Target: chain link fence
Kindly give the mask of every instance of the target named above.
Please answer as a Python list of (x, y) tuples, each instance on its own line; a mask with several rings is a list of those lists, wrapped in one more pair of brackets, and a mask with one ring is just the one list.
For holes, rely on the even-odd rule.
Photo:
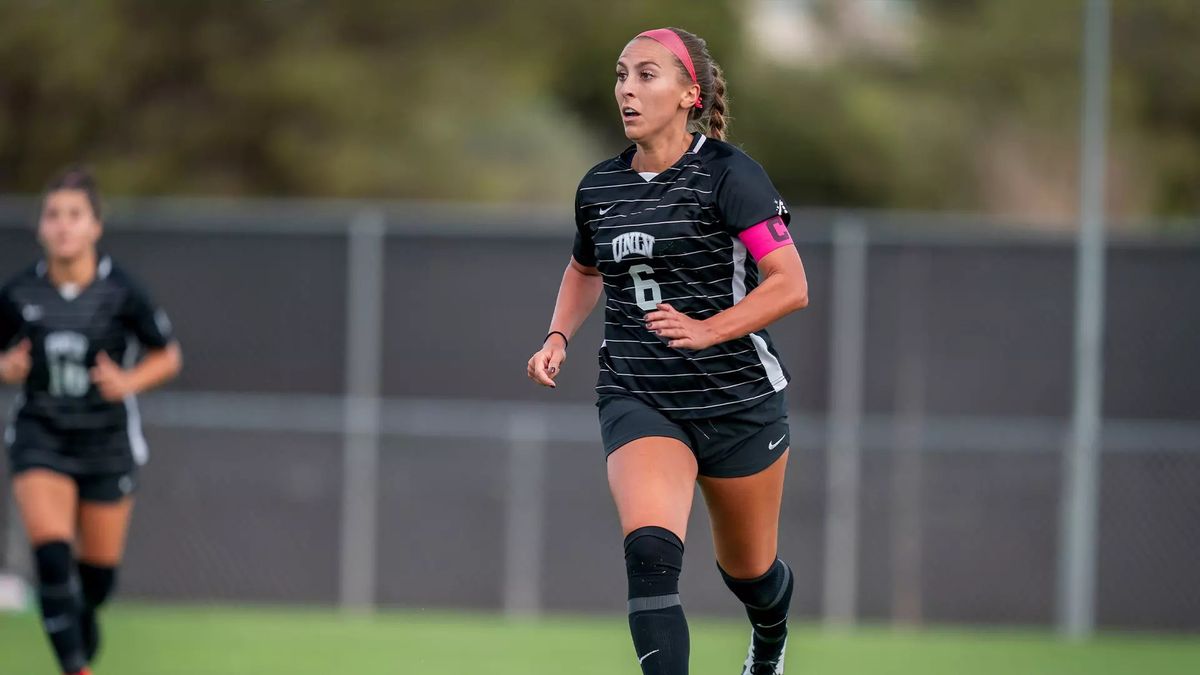
[[(171, 389), (144, 397), (151, 451), (130, 543), (124, 593), (149, 600), (312, 603), (620, 613), (623, 585), (618, 526), (607, 491), (591, 389), (601, 325), (594, 315), (577, 338), (558, 391), (547, 392), (526, 384), (522, 366), (542, 335), (572, 239), (569, 213), (394, 204), (162, 201), (117, 204), (104, 247), (150, 286), (171, 313), (186, 351), (187, 372)], [(793, 225), (812, 286), (810, 307), (772, 330), (794, 381), (789, 389), (794, 445), (784, 505), (781, 552), (798, 572), (794, 611), (806, 617), (831, 617), (831, 601), (850, 607), (844, 619), (918, 624), (947, 622), (1049, 624), (1056, 619), (1061, 495), (1070, 402), (1073, 260), (1071, 242), (964, 218), (797, 212)], [(1110, 245), (1096, 618), (1102, 628), (1200, 629), (1200, 592), (1193, 579), (1200, 562), (1200, 409), (1195, 404), (1200, 305), (1180, 301), (1179, 290), (1200, 286), (1200, 242), (1121, 240)], [(696, 502), (683, 584), (691, 613), (734, 614), (740, 610), (719, 584), (702, 504)], [(29, 201), (0, 199), (0, 272), (10, 275), (37, 256)], [(863, 247), (861, 289), (852, 301), (835, 295), (843, 227), (855, 227)], [(28, 574), (28, 562), (8, 499), (0, 507), (2, 567)], [(856, 453), (848, 511), (832, 508), (845, 486), (831, 483), (831, 447), (848, 438)], [(829, 541), (850, 542), (851, 572), (833, 584)], [(852, 340), (835, 330), (837, 306), (860, 305), (862, 319)], [(858, 359), (858, 367), (840, 368), (836, 359)]]

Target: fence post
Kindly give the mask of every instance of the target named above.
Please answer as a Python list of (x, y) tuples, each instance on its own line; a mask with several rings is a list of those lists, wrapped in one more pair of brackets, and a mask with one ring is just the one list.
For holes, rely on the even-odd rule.
[(370, 612), (375, 603), (379, 448), (385, 226), (382, 212), (364, 211), (355, 217), (349, 226), (346, 313), (346, 368), (339, 597), (343, 610)]
[(1076, 260), (1076, 295), (1074, 389), (1070, 437), (1064, 457), (1058, 580), (1059, 607), (1058, 628), (1064, 636), (1076, 639), (1090, 636), (1094, 629), (1100, 433), (1102, 401), (1104, 298), (1105, 194), (1110, 12), (1109, 0), (1088, 0), (1085, 15), (1082, 76), (1080, 212), (1081, 218)]
[(843, 220), (836, 223), (833, 238), (833, 277), (831, 301), (831, 355), (827, 497), (825, 535), (824, 612), (827, 625), (849, 627), (855, 623), (857, 596), (857, 571), (860, 474), (860, 428), (862, 420), (863, 347), (866, 321), (867, 235), (864, 226), (857, 221)]
[(547, 448), (549, 428), (543, 413), (527, 412), (511, 416), (508, 434), (509, 441), (505, 549), (505, 570), (503, 594), (504, 611), (507, 616), (536, 616), (541, 610), (540, 585), (541, 581)]

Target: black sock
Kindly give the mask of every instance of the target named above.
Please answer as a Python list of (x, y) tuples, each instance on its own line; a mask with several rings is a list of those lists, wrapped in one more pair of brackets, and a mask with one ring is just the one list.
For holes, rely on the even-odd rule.
[(74, 564), (70, 545), (64, 541), (55, 541), (38, 546), (34, 551), (39, 583), (39, 595), (44, 628), (55, 652), (62, 671), (66, 673), (74, 673), (85, 668), (87, 663), (79, 622), (82, 604), (78, 582), (73, 572)]
[(735, 579), (718, 566), (726, 585), (744, 605), (753, 630), (754, 659), (771, 660), (777, 658), (784, 645), (787, 634), (787, 619), (793, 587), (793, 579), (790, 568), (777, 558), (770, 569), (759, 577), (752, 579)]
[(644, 675), (687, 675), (690, 646), (688, 628), (678, 594), (678, 582), (683, 560), (683, 543), (674, 533), (661, 527), (640, 527), (625, 538), (625, 555), (628, 579), (628, 594), (629, 624), (637, 657)]
[(80, 624), (86, 657), (89, 662), (94, 661), (100, 646), (100, 633), (97, 618), (97, 609), (104, 604), (114, 590), (116, 581), (116, 567), (98, 566), (80, 561), (78, 567), (84, 601)]

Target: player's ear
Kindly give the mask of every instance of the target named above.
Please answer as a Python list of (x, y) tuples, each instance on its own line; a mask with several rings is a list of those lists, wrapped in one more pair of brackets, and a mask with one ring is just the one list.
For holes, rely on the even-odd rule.
[(700, 86), (694, 82), (685, 90), (680, 101), (680, 107), (690, 111), (695, 105), (696, 100), (700, 97)]

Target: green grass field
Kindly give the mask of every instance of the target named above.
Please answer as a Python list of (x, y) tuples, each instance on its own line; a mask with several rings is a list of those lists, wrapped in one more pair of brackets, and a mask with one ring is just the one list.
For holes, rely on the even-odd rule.
[[(325, 610), (117, 605), (105, 614), (106, 648), (95, 675), (328, 675), (437, 673), (483, 675), (639, 675), (623, 618), (551, 617), (536, 621), (507, 621), (496, 616), (431, 612), (384, 612), (370, 618), (346, 618)], [(811, 625), (794, 628), (789, 647), (789, 675), (1195, 675), (1200, 672), (1200, 640), (1188, 637), (1106, 636), (1085, 644), (1065, 644), (1039, 632), (946, 630), (908, 631), (864, 629), (844, 634), (831, 634)], [(744, 655), (748, 631), (743, 621), (692, 620), (692, 672), (696, 675), (736, 675)], [(34, 614), (0, 614), (0, 675), (51, 675), (56, 672)]]

